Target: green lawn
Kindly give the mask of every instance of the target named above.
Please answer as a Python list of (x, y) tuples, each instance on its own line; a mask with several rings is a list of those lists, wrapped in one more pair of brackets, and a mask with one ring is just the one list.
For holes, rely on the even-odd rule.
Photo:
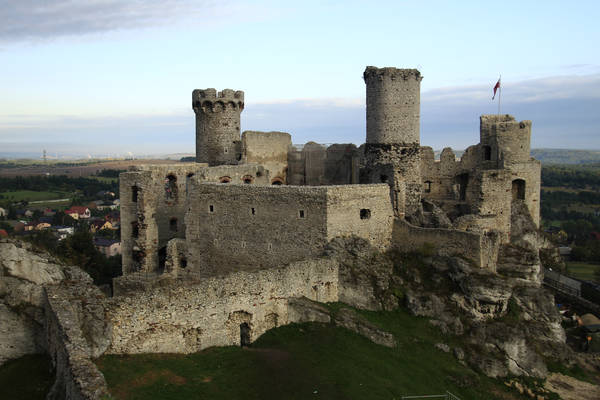
[(31, 201), (52, 200), (66, 198), (72, 196), (69, 193), (57, 192), (37, 191), (23, 190), (21, 191), (12, 191), (0, 192), (0, 193), (4, 198), (1, 200), (10, 200), (16, 202), (24, 200), (27, 201)]
[(44, 355), (29, 355), (15, 360), (9, 361), (0, 367), (0, 399), (21, 400), (33, 400), (37, 399), (44, 400), (53, 382), (54, 377), (51, 371), (51, 366), (49, 357)]
[(433, 344), (449, 340), (424, 319), (411, 317), (403, 310), (391, 312), (363, 313), (371, 321), (394, 333), (398, 341), (398, 348), (391, 349), (374, 344), (365, 338), (344, 329), (327, 324), (310, 323), (289, 325), (271, 330), (260, 338), (248, 349), (236, 347), (211, 348), (197, 354), (185, 355), (161, 354), (149, 355), (105, 356), (96, 361), (108, 382), (112, 394), (118, 399), (247, 399), (399, 399), (405, 395), (425, 395), (444, 394), (447, 389), (461, 399), (522, 399), (500, 382), (478, 374), (458, 363), (454, 357), (435, 348)]
[(591, 280), (598, 281), (598, 278), (594, 274), (595, 271), (600, 270), (600, 264), (593, 264), (582, 262), (577, 262), (571, 261), (566, 263), (567, 265), (568, 275), (575, 278), (585, 280)]

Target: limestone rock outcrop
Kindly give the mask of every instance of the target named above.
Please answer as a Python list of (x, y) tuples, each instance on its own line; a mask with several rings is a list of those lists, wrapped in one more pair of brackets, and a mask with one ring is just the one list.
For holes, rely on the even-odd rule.
[(0, 365), (9, 360), (28, 354), (43, 352), (45, 346), (43, 305), (44, 301), (43, 284), (50, 284), (57, 283), (65, 278), (63, 267), (53, 262), (47, 255), (34, 253), (30, 247), (23, 243), (4, 240), (0, 242)]

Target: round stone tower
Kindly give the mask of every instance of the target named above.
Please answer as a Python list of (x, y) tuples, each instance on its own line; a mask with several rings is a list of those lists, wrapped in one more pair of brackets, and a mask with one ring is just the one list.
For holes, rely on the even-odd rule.
[(418, 213), (421, 206), (420, 196), (422, 186), (420, 170), (420, 84), (422, 77), (419, 71), (414, 69), (380, 68), (368, 66), (363, 75), (366, 85), (366, 111), (367, 127), (365, 151), (365, 167), (361, 174), (361, 181), (365, 183), (388, 183), (392, 190), (391, 194), (396, 214), (402, 216)]
[(213, 88), (203, 90), (197, 89), (192, 92), (192, 104), (196, 117), (196, 162), (207, 163), (211, 166), (229, 164), (237, 164), (241, 157), (240, 115), (244, 107), (244, 92), (227, 89), (218, 92)]
[(368, 65), (363, 75), (366, 85), (366, 107), (367, 128), (366, 143), (391, 144), (418, 144), (420, 140), (420, 84), (422, 77), (419, 71), (415, 69), (379, 68)]

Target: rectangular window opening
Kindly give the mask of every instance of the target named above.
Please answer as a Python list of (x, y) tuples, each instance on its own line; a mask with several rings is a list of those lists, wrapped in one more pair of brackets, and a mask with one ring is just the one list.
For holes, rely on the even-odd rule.
[(361, 209), (360, 212), (360, 219), (370, 219), (371, 215), (371, 210), (369, 209)]
[(209, 205), (209, 212), (212, 213), (214, 212), (214, 207), (213, 205)]
[(305, 211), (303, 210), (299, 210), (299, 218), (305, 218)]
[(256, 212), (255, 208), (251, 208), (251, 214), (254, 215), (256, 214)]
[(132, 202), (137, 202), (138, 200), (138, 187), (136, 186), (132, 186)]

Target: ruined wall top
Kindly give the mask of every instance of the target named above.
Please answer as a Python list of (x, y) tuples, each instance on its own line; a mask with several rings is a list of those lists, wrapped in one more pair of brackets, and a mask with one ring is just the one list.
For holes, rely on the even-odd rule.
[(521, 130), (528, 126), (531, 127), (531, 121), (527, 120), (519, 122), (515, 120), (514, 116), (507, 114), (486, 114), (480, 116), (480, 127), (485, 128), (494, 125), (496, 126), (496, 130), (503, 130), (514, 129), (518, 126)]
[(400, 79), (408, 80), (409, 79), (414, 79), (420, 82), (423, 78), (420, 72), (416, 69), (402, 69), (391, 67), (378, 68), (374, 66), (367, 66), (364, 72), (363, 77), (365, 81), (369, 80), (373, 78), (382, 79), (385, 77), (389, 77), (391, 80)]

